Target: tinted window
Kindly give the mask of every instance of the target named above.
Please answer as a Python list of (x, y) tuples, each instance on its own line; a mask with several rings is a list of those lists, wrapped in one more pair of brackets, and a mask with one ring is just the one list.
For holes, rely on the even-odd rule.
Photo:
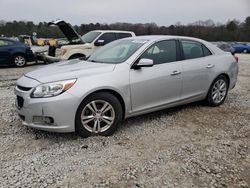
[(116, 34), (117, 39), (128, 38), (126, 37), (131, 37), (133, 36), (129, 33), (116, 33)]
[(116, 38), (115, 33), (104, 33), (104, 34), (100, 36), (98, 40), (104, 40), (104, 44), (107, 44), (115, 40), (116, 40)]
[(181, 42), (182, 44), (184, 56), (185, 59), (191, 59), (203, 57), (203, 52), (202, 45), (196, 42), (188, 41), (183, 41)]
[(152, 59), (154, 62), (154, 64), (159, 64), (171, 62), (176, 61), (177, 57), (176, 52), (176, 41), (172, 40), (168, 40), (170, 41), (162, 41), (157, 43), (153, 45), (147, 50), (146, 50), (140, 58), (140, 59), (144, 58), (148, 59)]
[(202, 45), (204, 56), (209, 56), (213, 54), (210, 52), (211, 51), (207, 49), (209, 48), (207, 48), (203, 45)]

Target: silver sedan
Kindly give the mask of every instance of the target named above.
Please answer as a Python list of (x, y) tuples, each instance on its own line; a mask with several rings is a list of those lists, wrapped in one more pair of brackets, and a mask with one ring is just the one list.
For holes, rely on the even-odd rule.
[(238, 66), (237, 61), (232, 54), (224, 52), (208, 42), (194, 38), (174, 36), (140, 36), (142, 37), (129, 38), (116, 41), (105, 46), (94, 53), (86, 60), (75, 60), (60, 62), (35, 70), (24, 75), (18, 79), (15, 90), (17, 111), (24, 125), (42, 130), (58, 132), (77, 132), (80, 136), (85, 137), (92, 135), (111, 135), (117, 128), (125, 117), (126, 118), (159, 110), (196, 101), (206, 100), (208, 105), (215, 107), (221, 105), (225, 100), (229, 90), (234, 88), (237, 80), (238, 70)]

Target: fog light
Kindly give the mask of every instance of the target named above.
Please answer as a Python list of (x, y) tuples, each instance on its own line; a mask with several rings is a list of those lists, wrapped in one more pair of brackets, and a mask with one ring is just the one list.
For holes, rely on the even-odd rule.
[(54, 123), (54, 119), (51, 117), (44, 117), (43, 121), (45, 121), (43, 122), (50, 125)]
[(52, 117), (42, 116), (33, 116), (33, 123), (36, 124), (41, 124), (39, 125), (45, 124), (50, 125), (54, 124), (54, 119)]

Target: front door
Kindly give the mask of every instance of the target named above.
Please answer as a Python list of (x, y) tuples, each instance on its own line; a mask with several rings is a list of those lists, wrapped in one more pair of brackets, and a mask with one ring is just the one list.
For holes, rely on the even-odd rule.
[(1, 40), (0, 38), (0, 63), (2, 64), (6, 64), (10, 62), (8, 62), (10, 57), (10, 52), (9, 45), (8, 41), (4, 40)]
[(182, 82), (182, 73), (181, 61), (177, 61), (177, 50), (176, 46), (177, 44), (175, 40), (168, 40), (164, 41), (161, 41), (154, 44), (145, 51), (138, 60), (145, 58), (148, 59), (152, 59), (154, 62), (154, 66), (150, 67), (145, 67), (137, 70), (131, 69), (130, 74), (130, 81), (132, 105), (132, 112), (138, 112), (155, 107), (159, 107), (166, 104), (179, 100), (181, 94)]

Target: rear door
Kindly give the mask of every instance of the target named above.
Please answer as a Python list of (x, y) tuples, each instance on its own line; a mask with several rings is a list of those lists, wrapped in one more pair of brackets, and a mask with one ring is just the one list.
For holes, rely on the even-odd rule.
[(180, 99), (181, 90), (182, 84), (181, 63), (178, 59), (177, 41), (173, 40), (167, 40), (165, 41), (161, 41), (154, 44), (145, 51), (137, 61), (144, 58), (148, 59), (152, 59), (154, 62), (154, 66), (150, 67), (145, 67), (138, 70), (130, 69), (130, 84), (132, 104), (132, 112), (138, 112), (156, 107), (167, 104)]
[(213, 62), (212, 53), (202, 44), (198, 42), (189, 40), (182, 40), (180, 41), (183, 51), (183, 57), (184, 59), (182, 64), (183, 70), (183, 86), (181, 99), (186, 99), (196, 97), (200, 97), (206, 94), (208, 88), (211, 81), (210, 80), (210, 71), (213, 71), (214, 66)]

